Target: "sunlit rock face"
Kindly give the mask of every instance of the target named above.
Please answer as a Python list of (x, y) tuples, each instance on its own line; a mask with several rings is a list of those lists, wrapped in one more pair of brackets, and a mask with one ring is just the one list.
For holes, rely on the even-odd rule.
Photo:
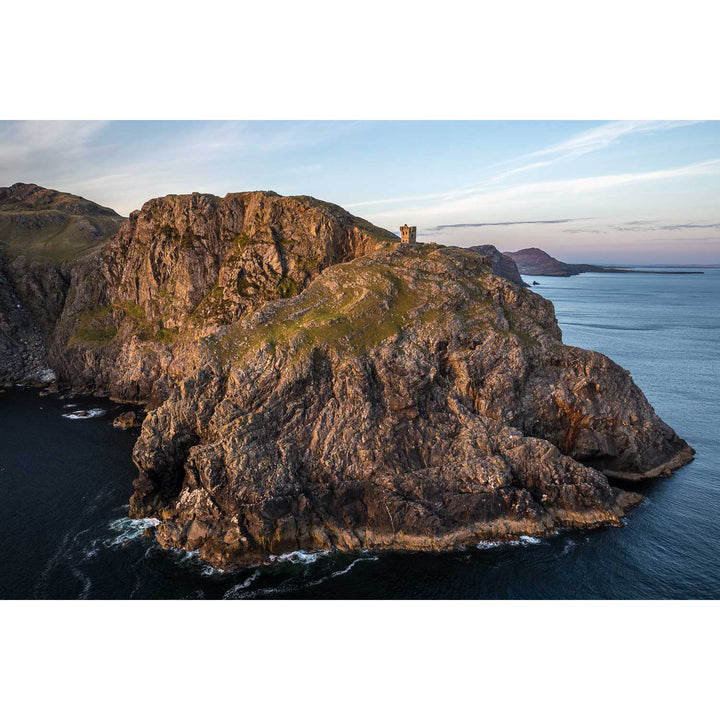
[(270, 302), (202, 342), (193, 369), (146, 420), (134, 456), (141, 471), (130, 508), (135, 516), (153, 515), (163, 520), (156, 534), (162, 545), (198, 550), (208, 562), (221, 567), (241, 566), (292, 550), (365, 549), (443, 550), (482, 540), (545, 534), (559, 528), (615, 524), (640, 496), (611, 488), (602, 469), (636, 473), (668, 471), (690, 459), (692, 451), (659, 419), (626, 372), (601, 354), (563, 346), (551, 303), (492, 272), (489, 261), (474, 251), (422, 246), (395, 245), (325, 270), (297, 297)]

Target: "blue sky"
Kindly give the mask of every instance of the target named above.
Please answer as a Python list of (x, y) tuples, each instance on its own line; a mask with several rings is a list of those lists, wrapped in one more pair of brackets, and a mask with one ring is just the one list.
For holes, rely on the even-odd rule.
[(269, 188), (283, 194), (307, 194), (342, 205), (355, 214), (395, 231), (403, 222), (418, 225), (418, 239), (460, 245), (492, 243), (504, 251), (536, 245), (567, 261), (688, 263), (720, 262), (720, 123), (667, 121), (449, 122), (442, 121), (202, 122), (48, 122), (0, 121), (0, 186), (23, 181), (76, 193), (127, 214), (155, 196), (196, 191), (218, 193)]

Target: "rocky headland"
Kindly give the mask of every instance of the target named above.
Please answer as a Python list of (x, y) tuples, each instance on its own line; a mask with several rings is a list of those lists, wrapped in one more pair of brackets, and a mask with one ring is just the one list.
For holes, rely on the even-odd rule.
[(47, 355), (52, 334), (65, 304), (74, 270), (85, 262), (88, 256), (119, 228), (124, 219), (114, 211), (77, 196), (24, 183), (17, 183), (9, 187), (0, 187), (0, 384), (21, 382), (34, 384), (48, 382), (53, 376)]
[(642, 270), (585, 264), (576, 264), (566, 263), (558, 260), (539, 248), (527, 248), (513, 252), (503, 252), (504, 256), (515, 263), (520, 273), (533, 276), (568, 277), (588, 272), (603, 273), (663, 274), (703, 274), (702, 271), (676, 270), (665, 269), (661, 270)]
[(160, 519), (156, 537), (163, 546), (195, 550), (216, 568), (240, 567), (296, 550), (444, 550), (482, 541), (620, 523), (626, 509), (640, 501), (640, 495), (613, 487), (608, 479), (640, 480), (666, 474), (692, 459), (693, 450), (658, 417), (628, 373), (603, 355), (563, 345), (552, 304), (523, 286), (514, 266), (491, 246), (468, 249), (398, 243), (398, 237), (333, 205), (308, 197), (283, 197), (267, 191), (216, 196), (199, 194), (154, 199), (132, 215), (109, 241), (99, 243), (71, 267), (69, 287), (50, 330), (48, 360), (61, 386), (145, 404), (147, 411), (133, 455), (139, 472), (131, 502), (131, 516)]
[(467, 248), (485, 256), (490, 260), (493, 271), (498, 275), (507, 279), (523, 287), (527, 286), (521, 276), (518, 266), (514, 260), (506, 254), (499, 251), (492, 245), (478, 245)]

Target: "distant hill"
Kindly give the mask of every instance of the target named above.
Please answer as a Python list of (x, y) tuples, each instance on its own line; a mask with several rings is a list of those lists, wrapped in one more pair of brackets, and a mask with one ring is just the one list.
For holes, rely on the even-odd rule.
[(492, 245), (478, 245), (467, 248), (489, 258), (494, 272), (499, 275), (521, 286), (527, 286), (520, 276), (520, 272), (515, 262), (507, 253), (503, 254)]
[(118, 230), (124, 219), (113, 210), (75, 195), (45, 188), (34, 184), (17, 183), (9, 187), (0, 187), (0, 383), (25, 382), (44, 382), (52, 377), (46, 355), (46, 343), (64, 305), (74, 269)]
[(72, 259), (81, 253), (97, 245), (118, 230), (124, 219), (113, 210), (78, 196), (42, 187), (34, 184), (17, 183), (9, 187), (0, 187), (0, 252), (11, 260), (22, 255), (28, 259), (52, 263)]
[(503, 252), (504, 256), (514, 261), (521, 274), (539, 276), (567, 277), (587, 272), (608, 273), (668, 274), (704, 274), (700, 271), (676, 270), (640, 270), (584, 264), (571, 264), (560, 261), (539, 248), (528, 248), (513, 252)]
[(522, 274), (547, 276), (566, 277), (579, 274), (584, 272), (603, 271), (607, 269), (597, 266), (582, 264), (570, 264), (562, 262), (551, 256), (543, 250), (536, 248), (528, 248), (513, 252), (502, 253), (507, 257), (513, 260)]

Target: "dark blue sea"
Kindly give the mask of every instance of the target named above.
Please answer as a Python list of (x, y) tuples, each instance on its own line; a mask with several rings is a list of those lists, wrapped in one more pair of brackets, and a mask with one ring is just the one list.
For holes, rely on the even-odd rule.
[[(629, 370), (662, 418), (698, 451), (695, 461), (672, 476), (642, 485), (646, 500), (629, 514), (625, 527), (561, 533), (546, 540), (524, 539), (514, 543), (441, 554), (296, 554), (279, 559), (272, 567), (219, 574), (190, 553), (164, 551), (141, 534), (148, 522), (127, 519), (128, 501), (135, 472), (130, 455), (137, 433), (113, 429), (111, 420), (125, 408), (92, 397), (69, 400), (39, 396), (38, 390), (13, 388), (0, 395), (0, 598), (458, 598), (531, 599), (554, 598), (720, 598), (720, 269), (707, 269), (703, 275), (629, 275), (586, 274), (570, 278), (525, 278), (541, 282), (534, 290), (553, 301), (566, 343), (603, 352)], [(89, 417), (72, 417), (79, 410), (91, 411)]]

